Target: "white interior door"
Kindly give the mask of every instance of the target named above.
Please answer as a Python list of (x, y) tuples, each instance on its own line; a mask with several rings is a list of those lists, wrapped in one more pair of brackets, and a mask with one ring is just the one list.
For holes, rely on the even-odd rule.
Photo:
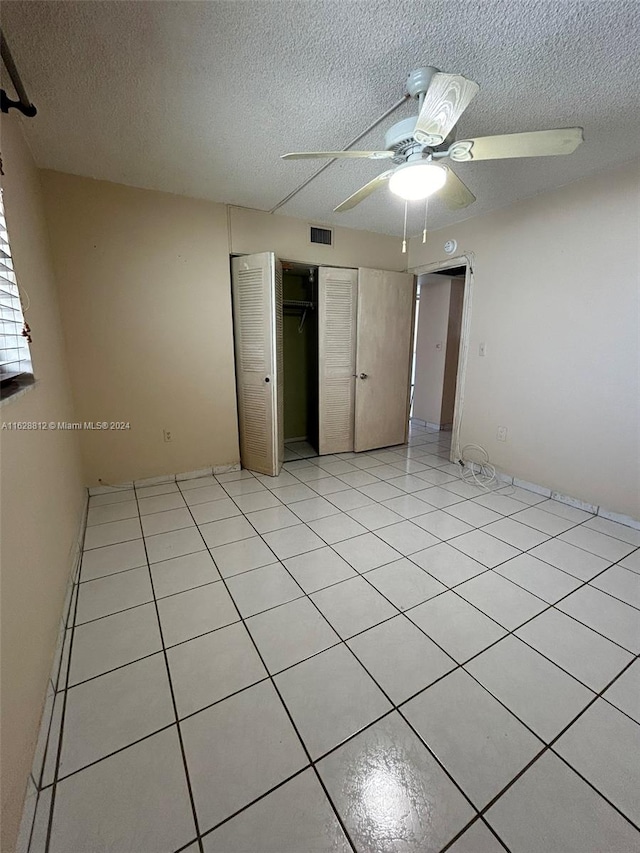
[(415, 277), (410, 274), (360, 268), (358, 272), (357, 327), (354, 450), (361, 451), (400, 444), (407, 440), (413, 322), (415, 300)]
[(355, 370), (357, 294), (358, 270), (326, 267), (320, 267), (318, 279), (319, 417), (319, 451), (320, 455), (352, 451), (354, 442)]
[(282, 271), (280, 263), (272, 252), (232, 258), (232, 284), (235, 354), (241, 461), (242, 467), (275, 477), (280, 471), (284, 454), (283, 399), (282, 287)]

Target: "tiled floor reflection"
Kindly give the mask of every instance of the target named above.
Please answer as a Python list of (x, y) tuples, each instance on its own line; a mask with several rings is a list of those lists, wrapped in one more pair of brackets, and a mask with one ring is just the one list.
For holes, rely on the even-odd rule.
[(305, 442), (288, 447), (286, 465), (278, 479), (242, 472), (108, 493), (91, 498), (83, 562), (69, 641), (71, 662), (57, 694), (29, 853), (347, 853), (440, 853), (629, 853), (640, 850), (640, 725), (640, 532), (518, 489), (489, 493), (462, 481), (449, 456), (448, 435), (413, 426), (409, 445), (380, 451), (317, 458)]

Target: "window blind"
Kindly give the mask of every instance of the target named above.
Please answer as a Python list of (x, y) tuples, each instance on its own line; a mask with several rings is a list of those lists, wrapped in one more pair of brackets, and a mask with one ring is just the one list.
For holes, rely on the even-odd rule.
[(0, 382), (3, 387), (13, 379), (24, 374), (32, 374), (32, 367), (28, 341), (22, 333), (24, 326), (24, 318), (8, 237), (2, 193), (0, 190)]

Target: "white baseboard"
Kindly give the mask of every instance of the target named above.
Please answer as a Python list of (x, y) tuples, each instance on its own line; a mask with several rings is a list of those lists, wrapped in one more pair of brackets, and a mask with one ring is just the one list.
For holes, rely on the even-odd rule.
[(26, 853), (34, 817), (39, 788), (48, 752), (58, 748), (58, 731), (55, 727), (59, 721), (59, 714), (54, 714), (54, 707), (56, 692), (65, 683), (70, 649), (69, 642), (69, 634), (74, 612), (88, 508), (89, 491), (85, 490), (76, 535), (69, 551), (69, 570), (67, 585), (53, 658), (45, 695), (31, 771), (28, 781), (17, 845), (15, 853)]
[(432, 422), (422, 421), (419, 423), (423, 424), (426, 428), (441, 431), (451, 432), (452, 430), (453, 424), (449, 423), (438, 423)]
[(612, 521), (640, 530), (640, 521), (628, 516), (611, 511), (601, 507), (598, 507), (597, 515), (608, 520)]
[(135, 487), (140, 487), (158, 485), (176, 481), (176, 474), (167, 474), (153, 477), (136, 480), (132, 481)]
[(590, 513), (635, 529), (640, 529), (640, 521), (632, 517), (611, 511), (604, 507), (583, 501), (581, 499), (552, 490), (548, 487), (520, 479), (505, 472), (496, 471), (496, 477), (506, 485), (511, 485), (515, 486)]
[(225, 473), (241, 470), (241, 462), (234, 462), (232, 463), (199, 469), (192, 471), (166, 474), (153, 477), (140, 479), (132, 481), (127, 481), (117, 484), (95, 486), (89, 487), (88, 492), (91, 496), (138, 487), (157, 485), (218, 474)]
[(23, 808), (22, 817), (15, 849), (15, 853), (28, 853), (30, 839), (38, 798), (38, 790), (35, 785), (31, 776), (29, 774)]
[(213, 469), (209, 467), (210, 468), (197, 469), (197, 470), (181, 473), (176, 475), (176, 481), (184, 481), (209, 476), (212, 474)]
[(88, 491), (90, 496), (108, 493), (116, 491), (121, 491), (127, 489), (133, 489), (134, 485), (134, 481), (129, 481), (118, 484), (103, 485), (88, 487)]
[(213, 474), (216, 475), (217, 474), (228, 473), (241, 470), (241, 462), (231, 463), (231, 464), (215, 466), (213, 468)]
[(552, 493), (550, 488), (514, 477), (513, 478), (513, 485), (520, 488), (527, 490), (545, 497), (550, 498)]
[(551, 495), (552, 499), (578, 509), (594, 514), (596, 514), (599, 506), (585, 502), (571, 496), (566, 495), (552, 490)]

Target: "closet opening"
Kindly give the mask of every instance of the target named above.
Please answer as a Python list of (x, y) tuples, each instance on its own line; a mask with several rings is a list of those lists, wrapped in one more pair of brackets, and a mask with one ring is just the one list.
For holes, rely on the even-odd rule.
[(366, 451), (405, 443), (407, 435), (409, 404), (409, 378), (415, 290), (414, 274), (364, 268), (329, 267), (280, 260), (273, 251), (231, 257), (231, 280), (240, 454), (242, 467), (270, 476), (278, 476), (284, 461), (295, 461), (313, 456)]
[(318, 373), (318, 267), (298, 263), (282, 261), (283, 281), (283, 369), (285, 462), (318, 455), (319, 424)]

